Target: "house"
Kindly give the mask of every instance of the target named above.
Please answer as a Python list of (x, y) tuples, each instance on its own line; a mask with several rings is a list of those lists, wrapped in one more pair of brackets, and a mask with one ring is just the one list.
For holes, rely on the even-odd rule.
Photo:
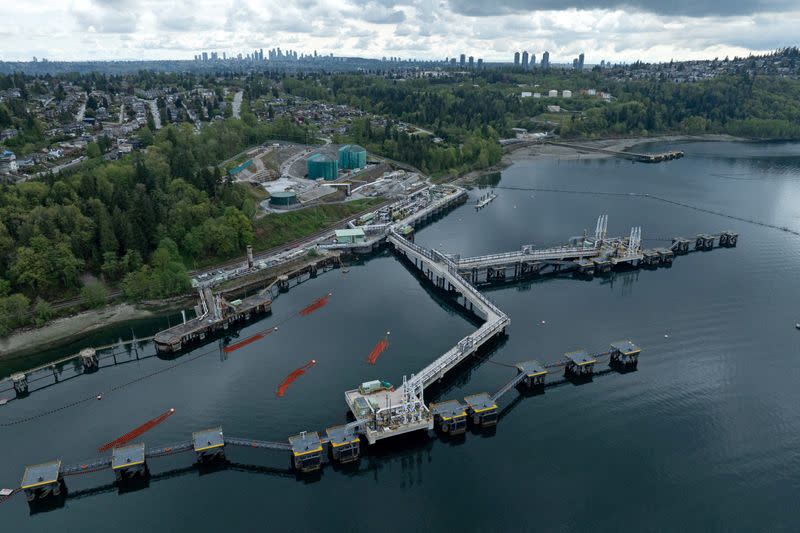
[(12, 152), (8, 150), (4, 150), (0, 156), (0, 173), (9, 174), (18, 171), (18, 165), (16, 159), (16, 155)]

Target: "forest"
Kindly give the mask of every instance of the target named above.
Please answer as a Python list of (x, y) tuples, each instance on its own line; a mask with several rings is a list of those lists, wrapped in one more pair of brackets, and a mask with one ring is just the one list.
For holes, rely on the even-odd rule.
[(21, 325), (46, 322), (55, 313), (51, 302), (80, 295), (88, 305), (105, 303), (108, 287), (119, 287), (127, 298), (135, 300), (160, 298), (185, 292), (190, 287), (186, 269), (199, 261), (205, 264), (237, 255), (254, 239), (253, 217), (257, 209), (257, 200), (246, 185), (230, 183), (216, 165), (245, 148), (275, 138), (306, 138), (306, 130), (285, 119), (266, 125), (248, 119), (211, 123), (196, 135), (191, 125), (167, 126), (152, 137), (152, 145), (116, 162), (93, 158), (71, 170), (34, 181), (0, 186), (0, 336)]

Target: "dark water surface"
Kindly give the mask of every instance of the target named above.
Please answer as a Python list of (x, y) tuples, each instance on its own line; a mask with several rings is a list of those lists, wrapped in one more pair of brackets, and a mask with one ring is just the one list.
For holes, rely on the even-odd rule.
[[(610, 234), (626, 236), (632, 225), (641, 225), (646, 246), (664, 246), (659, 239), (731, 230), (740, 232), (739, 247), (679, 257), (672, 268), (627, 272), (588, 281), (554, 277), (485, 291), (512, 319), (507, 339), (481, 358), (465, 365), (427, 398), (454, 398), (499, 388), (515, 371), (499, 364), (535, 358), (548, 362), (573, 349), (605, 350), (609, 342), (629, 337), (643, 348), (638, 372), (598, 376), (589, 384), (560, 386), (530, 399), (508, 394), (495, 435), (468, 434), (460, 443), (415, 436), (371, 450), (354, 469), (325, 468), (317, 480), (298, 479), (288, 472), (288, 456), (233, 448), (226, 453), (236, 468), (200, 474), (190, 453), (152, 461), (150, 487), (120, 495), (109, 471), (66, 479), (70, 495), (64, 508), (31, 516), (23, 496), (0, 505), (0, 522), (4, 531), (179, 531), (458, 530), (462, 531), (543, 530), (797, 530), (800, 526), (796, 505), (800, 483), (800, 334), (793, 325), (800, 320), (800, 239), (790, 233), (640, 197), (597, 195), (586, 191), (645, 193), (800, 231), (800, 144), (693, 143), (668, 147), (686, 150), (685, 159), (654, 166), (614, 160), (521, 161), (503, 172), (496, 201), (478, 213), (468, 203), (417, 234), (418, 244), (467, 255), (516, 249), (522, 244), (553, 245), (593, 228), (598, 214), (608, 213)], [(0, 486), (17, 487), (24, 465), (59, 458), (69, 464), (92, 458), (96, 448), (173, 406), (177, 413), (143, 437), (150, 446), (183, 440), (193, 431), (221, 423), (227, 435), (279, 440), (302, 430), (318, 430), (345, 420), (344, 390), (376, 377), (397, 383), (432, 360), (474, 328), (476, 323), (426, 286), (388, 252), (342, 272), (337, 270), (298, 286), (276, 300), (272, 315), (246, 327), (240, 339), (281, 321), (326, 292), (334, 291), (328, 305), (308, 317), (289, 320), (275, 333), (222, 359), (212, 344), (171, 361), (152, 358), (107, 368), (53, 386), (0, 408), (0, 424), (48, 411), (178, 363), (176, 367), (89, 402), (0, 430)], [(278, 400), (274, 389), (287, 374), (313, 358), (318, 362)], [(391, 345), (372, 368), (364, 359), (388, 329)], [(127, 326), (98, 336), (98, 343), (130, 335)], [(140, 337), (160, 326), (153, 321), (133, 324)], [(562, 189), (576, 193), (519, 191), (501, 187)], [(148, 344), (139, 355), (154, 353)]]

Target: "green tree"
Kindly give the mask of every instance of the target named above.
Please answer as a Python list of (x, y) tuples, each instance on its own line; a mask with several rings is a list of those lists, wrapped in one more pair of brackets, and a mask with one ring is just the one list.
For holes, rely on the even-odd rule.
[(83, 286), (80, 292), (81, 299), (84, 301), (84, 305), (88, 308), (96, 308), (105, 305), (109, 297), (108, 289), (101, 282), (90, 282)]

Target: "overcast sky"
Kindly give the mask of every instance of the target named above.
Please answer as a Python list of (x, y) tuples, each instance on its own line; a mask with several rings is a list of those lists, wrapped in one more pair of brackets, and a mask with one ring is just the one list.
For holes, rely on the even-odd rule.
[(0, 19), (0, 60), (29, 60), (34, 56), (57, 60), (108, 59), (191, 59), (196, 52), (215, 50), (229, 54), (276, 47), (306, 52), (369, 57), (442, 58), (463, 53), (487, 60), (510, 60), (515, 50), (528, 50), (540, 58), (543, 50), (550, 50), (551, 61), (569, 61), (583, 50), (588, 65), (601, 61), (660, 61), (745, 55), (796, 45), (800, 18), (800, 1), (794, 0), (499, 0), (19, 0), (5, 0)]

